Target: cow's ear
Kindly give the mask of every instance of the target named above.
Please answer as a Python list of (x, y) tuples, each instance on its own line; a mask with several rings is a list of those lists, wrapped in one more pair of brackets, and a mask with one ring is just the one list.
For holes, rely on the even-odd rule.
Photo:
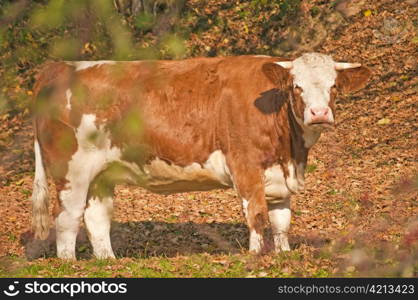
[(344, 93), (348, 93), (351, 92), (356, 91), (364, 87), (367, 83), (372, 73), (369, 68), (362, 66), (346, 69), (342, 70), (338, 70), (337, 73), (336, 85), (338, 89)]
[[(285, 62), (279, 63), (269, 62), (271, 63), (267, 63), (263, 64), (262, 69), (263, 72), (270, 81), (275, 85), (280, 87), (284, 87), (290, 85), (291, 83), (291, 77), (289, 71), (288, 65), (290, 66), (291, 62)], [(284, 66), (281, 64), (286, 63)]]

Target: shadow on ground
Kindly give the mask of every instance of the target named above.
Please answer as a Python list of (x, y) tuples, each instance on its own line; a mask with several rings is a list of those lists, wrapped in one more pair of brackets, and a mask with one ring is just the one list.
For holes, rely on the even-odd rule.
[[(183, 223), (174, 223), (143, 221), (141, 222), (113, 223), (111, 233), (112, 247), (117, 257), (147, 257), (158, 256), (171, 257), (179, 255), (187, 255), (203, 253), (214, 254), (235, 254), (248, 250), (248, 230), (246, 225), (242, 223), (204, 223), (200, 224), (191, 222)], [(48, 239), (44, 241), (34, 239), (32, 234), (28, 232), (21, 235), (21, 242), (25, 248), (26, 258), (30, 260), (42, 257), (56, 257), (55, 230), (51, 229)], [(85, 229), (83, 226), (78, 235), (76, 248), (78, 259), (88, 259), (92, 257), (92, 249)], [(315, 235), (301, 237), (289, 235), (292, 249), (298, 248), (303, 244), (319, 247), (329, 242), (329, 240)], [(266, 234), (269, 249), (273, 248), (270, 230)]]

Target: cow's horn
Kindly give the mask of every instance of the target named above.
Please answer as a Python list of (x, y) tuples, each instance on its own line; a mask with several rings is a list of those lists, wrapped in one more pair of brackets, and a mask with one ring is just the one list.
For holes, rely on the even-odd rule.
[(274, 62), (277, 64), (282, 67), (286, 69), (291, 69), (293, 66), (293, 62), (291, 61), (281, 61), (279, 62)]
[(337, 70), (341, 70), (353, 68), (357, 68), (361, 66), (361, 64), (359, 63), (352, 63), (340, 62), (336, 62), (335, 65), (335, 69)]

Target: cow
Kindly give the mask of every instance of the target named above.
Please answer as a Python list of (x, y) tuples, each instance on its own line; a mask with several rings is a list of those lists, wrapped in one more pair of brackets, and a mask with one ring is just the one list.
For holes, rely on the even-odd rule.
[(306, 53), (293, 60), (267, 56), (249, 55), (231, 57), (193, 58), (182, 60), (128, 61), (66, 61), (45, 63), (38, 73), (34, 89), (34, 135), (35, 171), (32, 200), (32, 227), (36, 238), (45, 239), (49, 233), (49, 220), (47, 175), (51, 177), (56, 186), (58, 198), (53, 209), (55, 219), (57, 256), (64, 259), (75, 259), (75, 243), (80, 224), (83, 220), (96, 258), (114, 258), (110, 237), (110, 229), (115, 185), (121, 183), (137, 185), (153, 192), (165, 194), (216, 189), (234, 188), (241, 200), (243, 211), (249, 230), (249, 252), (263, 253), (267, 244), (263, 232), (271, 224), (275, 252), (289, 251), (288, 234), (291, 218), (290, 197), (303, 188), (308, 151), (317, 141), (324, 129), (335, 124), (335, 100), (338, 92), (346, 93), (357, 90), (365, 86), (371, 74), (370, 70), (359, 63), (335, 62), (331, 56), (319, 53)]

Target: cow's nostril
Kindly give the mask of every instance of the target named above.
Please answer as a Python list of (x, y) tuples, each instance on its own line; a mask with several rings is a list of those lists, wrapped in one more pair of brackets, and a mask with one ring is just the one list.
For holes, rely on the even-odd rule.
[(311, 108), (310, 111), (312, 116), (320, 117), (321, 116), (327, 116), (329, 112), (329, 108)]

